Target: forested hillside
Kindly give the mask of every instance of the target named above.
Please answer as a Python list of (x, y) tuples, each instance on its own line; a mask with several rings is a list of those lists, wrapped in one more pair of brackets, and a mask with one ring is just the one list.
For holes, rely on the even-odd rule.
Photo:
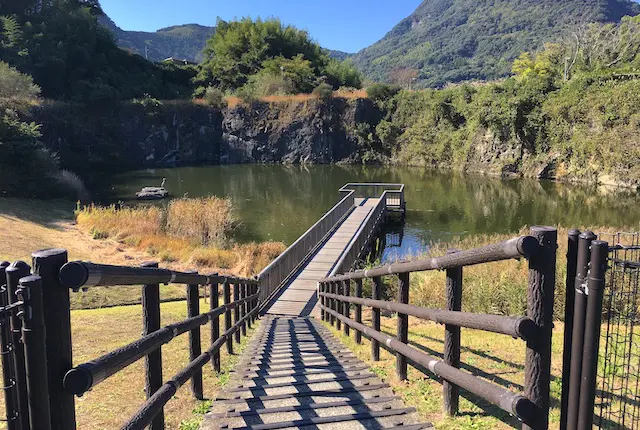
[(551, 42), (573, 37), (573, 33), (580, 32), (585, 24), (592, 22), (619, 22), (624, 15), (636, 15), (640, 13), (640, 5), (628, 0), (425, 0), (414, 13), (399, 23), (382, 40), (358, 53), (353, 59), (356, 65), (368, 78), (383, 82), (393, 81), (408, 86), (415, 80), (420, 87), (438, 87), (447, 83), (478, 79), (489, 80), (507, 76), (511, 70), (511, 63), (521, 52), (541, 49), (544, 42)]

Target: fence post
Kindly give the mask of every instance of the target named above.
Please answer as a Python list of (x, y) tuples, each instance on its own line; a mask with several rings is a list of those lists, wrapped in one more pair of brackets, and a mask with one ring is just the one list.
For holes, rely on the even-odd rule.
[[(344, 296), (350, 296), (350, 294), (351, 284), (349, 280), (345, 280), (344, 282), (343, 280), (343, 292)], [(343, 313), (345, 317), (350, 319), (350, 303), (344, 300), (343, 305)], [(344, 324), (344, 333), (346, 336), (350, 336), (350, 328), (348, 324)]]
[[(446, 270), (446, 309), (450, 311), (461, 311), (463, 271), (463, 267), (459, 267)], [(444, 352), (444, 360), (446, 364), (458, 368), (460, 367), (461, 330), (459, 326), (446, 324), (445, 329)], [(459, 409), (459, 387), (443, 379), (444, 411), (446, 415), (453, 416), (457, 414)], [(453, 249), (446, 252), (450, 254), (460, 251)]]
[[(250, 297), (253, 293), (253, 285), (249, 283), (245, 284), (245, 289), (246, 297)], [(245, 304), (245, 315), (250, 314), (253, 309), (253, 305), (252, 307), (253, 300), (251, 300), (246, 303)], [(249, 317), (246, 322), (247, 328), (249, 331), (252, 327), (252, 317)]]
[(320, 295), (325, 292), (324, 283), (322, 283), (318, 282), (318, 290), (321, 307), (320, 313), (321, 315), (321, 321), (326, 321), (324, 306), (326, 306), (326, 302), (324, 296)]
[[(340, 300), (336, 299), (334, 305), (334, 309), (338, 314), (342, 314), (343, 312), (343, 302)], [(334, 282), (335, 288), (335, 294), (339, 296), (343, 294), (343, 283), (339, 281), (335, 283)], [(340, 319), (336, 318), (336, 328), (339, 332), (342, 328), (342, 323)]]
[[(402, 273), (398, 275), (398, 302), (404, 304), (409, 304), (409, 291), (410, 273)], [(397, 340), (406, 344), (408, 343), (408, 330), (409, 318), (407, 314), (399, 313), (397, 315)], [(407, 379), (407, 358), (400, 353), (396, 352), (396, 366), (397, 376), (399, 380), (403, 381)]]
[[(374, 300), (380, 300), (382, 287), (382, 282), (381, 277), (377, 276), (378, 277), (373, 277), (372, 298)], [(381, 312), (379, 308), (372, 307), (372, 328), (377, 331), (380, 331), (380, 318)], [(371, 339), (371, 352), (373, 361), (380, 361), (380, 346), (378, 340)]]
[[(210, 285), (210, 311), (216, 310), (219, 306), (219, 285), (216, 281)], [(217, 341), (220, 336), (220, 314), (211, 319), (211, 331), (210, 336), (212, 345)], [(220, 354), (219, 349), (213, 353), (212, 360), (212, 367), (215, 372), (221, 372), (221, 367)]]
[(538, 336), (534, 339), (529, 340), (527, 344), (525, 370), (525, 396), (540, 408), (540, 415), (536, 417), (535, 423), (524, 423), (522, 428), (526, 430), (533, 429), (548, 429), (550, 399), (549, 394), (550, 386), (551, 348), (555, 279), (556, 269), (557, 229), (550, 227), (531, 227), (530, 234), (538, 240), (541, 250), (529, 259), (529, 278), (527, 296), (527, 316), (535, 322), (538, 327)]
[[(8, 318), (0, 321), (0, 353), (2, 360), (2, 365), (3, 381), (7, 429), (10, 430), (16, 430), (18, 417), (16, 389), (14, 375), (15, 372), (12, 360), (12, 351), (11, 330)], [(5, 261), (0, 263), (0, 306), (4, 307), (9, 304), (7, 291), (5, 269), (11, 264)]]
[(571, 229), (568, 234), (568, 248), (566, 256), (567, 264), (567, 270), (565, 284), (565, 301), (564, 324), (563, 356), (562, 379), (561, 404), (560, 430), (566, 430), (567, 426), (567, 412), (569, 387), (571, 376), (571, 354), (575, 293), (575, 280), (577, 267), (578, 249), (578, 243), (580, 231), (576, 229)]
[[(240, 284), (236, 281), (233, 285), (233, 299), (235, 303), (240, 299)], [(234, 307), (234, 324), (238, 323), (240, 319), (240, 306), (236, 303)], [(235, 332), (234, 336), (236, 343), (240, 344), (241, 340), (241, 331), (239, 327)]]
[(52, 428), (49, 398), (49, 389), (47, 371), (46, 350), (46, 335), (45, 328), (42, 289), (42, 278), (38, 276), (29, 276), (21, 279), (17, 295), (24, 301), (22, 316), (23, 323), (22, 328), (26, 374), (26, 384), (28, 396), (28, 412), (30, 427), (34, 430), (48, 430)]
[(570, 370), (570, 379), (568, 385), (568, 396), (566, 414), (566, 426), (567, 430), (577, 430), (579, 407), (580, 390), (582, 366), (582, 361), (577, 357), (581, 357), (583, 352), (585, 325), (587, 301), (584, 288), (586, 284), (590, 259), (590, 252), (591, 244), (596, 238), (595, 234), (589, 230), (579, 235), (577, 261), (574, 289), (574, 300), (571, 349), (571, 357), (577, 358), (571, 361)]
[(591, 244), (591, 259), (586, 291), (587, 295), (587, 313), (582, 361), (582, 367), (580, 393), (578, 428), (583, 429), (592, 428), (593, 423), (599, 343), (601, 334), (602, 308), (605, 283), (605, 276), (607, 269), (608, 243), (600, 240), (594, 240)]
[[(231, 304), (231, 288), (227, 278), (224, 280), (223, 287), (223, 298), (225, 306)], [(225, 332), (232, 328), (232, 320), (231, 311), (228, 307), (225, 313)], [(227, 340), (227, 350), (230, 355), (234, 354), (233, 353), (233, 339), (230, 335)]]
[[(195, 284), (187, 285), (187, 297), (188, 317), (191, 318), (200, 315), (199, 300), (199, 285)], [(201, 330), (199, 326), (189, 331), (189, 343), (190, 363), (201, 355)], [(194, 397), (199, 400), (203, 400), (203, 379), (201, 370), (197, 370), (191, 379), (191, 387)]]
[[(247, 296), (247, 284), (243, 282), (239, 286), (239, 299), (245, 299)], [(246, 303), (241, 304), (239, 309), (240, 313), (239, 316), (242, 321), (246, 314)], [(247, 331), (246, 325), (246, 321), (241, 324), (241, 334), (246, 337)]]
[[(329, 282), (329, 293), (334, 294), (336, 293), (335, 282)], [(335, 311), (335, 299), (329, 299), (329, 308), (333, 311)], [(329, 320), (332, 327), (335, 325), (335, 321), (336, 319), (334, 315), (330, 313), (329, 318)]]
[[(142, 287), (143, 332), (143, 335), (148, 335), (160, 329), (161, 318), (160, 317), (160, 299), (159, 284), (149, 284)], [(162, 352), (160, 347), (157, 350), (150, 353), (145, 357), (146, 377), (146, 393), (148, 399), (163, 385), (162, 374)], [(162, 409), (154, 418), (149, 428), (152, 430), (164, 430), (164, 412)], [(158, 268), (158, 262), (147, 262), (142, 264), (142, 267), (151, 268)]]
[[(15, 388), (15, 397), (18, 415), (15, 421), (16, 427), (23, 430), (29, 430), (28, 403), (28, 398), (26, 384), (26, 374), (24, 358), (24, 351), (22, 343), (22, 322), (15, 312), (10, 316), (11, 338), (13, 363), (12, 364)], [(16, 261), (9, 266), (5, 271), (7, 290), (8, 304), (12, 304), (18, 301), (16, 293), (19, 285), (19, 279), (30, 275), (31, 269), (29, 265), (22, 261)]]
[[(357, 298), (362, 298), (363, 283), (362, 279), (355, 279), (356, 285), (355, 294)], [(355, 319), (357, 323), (362, 323), (362, 304), (355, 304)], [(362, 334), (359, 330), (355, 330), (355, 340), (357, 344), (362, 344)]]

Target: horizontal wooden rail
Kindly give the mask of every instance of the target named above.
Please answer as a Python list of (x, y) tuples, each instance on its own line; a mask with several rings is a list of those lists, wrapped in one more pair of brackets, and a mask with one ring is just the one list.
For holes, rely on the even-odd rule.
[(522, 316), (506, 316), (479, 314), (426, 308), (406, 304), (348, 296), (319, 292), (320, 297), (377, 308), (408, 315), (442, 324), (448, 324), (461, 327), (475, 329), (507, 335), (525, 340), (535, 339), (538, 334), (536, 325), (530, 318)]
[(207, 351), (192, 361), (183, 369), (156, 391), (141, 407), (130, 420), (121, 427), (122, 430), (143, 430), (151, 423), (155, 416), (161, 412), (163, 408), (176, 393), (178, 389), (188, 381), (197, 371), (201, 369), (211, 360), (213, 356), (235, 332), (241, 329), (242, 325), (257, 314), (259, 309), (255, 308), (238, 321), (215, 341)]
[(334, 282), (368, 278), (371, 277), (431, 270), (443, 270), (458, 267), (467, 266), (522, 257), (531, 258), (540, 248), (538, 241), (532, 236), (523, 236), (499, 243), (433, 258), (385, 265), (367, 270), (360, 270), (323, 279), (319, 282)]
[(204, 325), (221, 315), (226, 311), (258, 298), (259, 292), (243, 299), (220, 306), (209, 312), (167, 326), (118, 349), (89, 362), (79, 365), (68, 371), (64, 377), (63, 384), (66, 391), (80, 396), (106, 379), (156, 350), (176, 337), (193, 329)]
[(478, 378), (468, 373), (464, 372), (437, 359), (392, 337), (356, 322), (325, 306), (320, 306), (324, 311), (352, 328), (361, 332), (368, 337), (376, 340), (391, 350), (401, 354), (409, 360), (438, 376), (466, 390), (483, 398), (526, 423), (534, 422), (538, 410), (537, 406), (524, 396)]
[(66, 287), (77, 290), (83, 287), (100, 286), (120, 286), (148, 284), (167, 284), (172, 283), (206, 285), (213, 283), (219, 283), (228, 282), (233, 284), (237, 283), (254, 284), (258, 282), (254, 279), (250, 279), (212, 275), (202, 275), (195, 273), (185, 273), (162, 268), (146, 267), (131, 267), (107, 265), (76, 261), (65, 264), (61, 269), (59, 275), (61, 284)]

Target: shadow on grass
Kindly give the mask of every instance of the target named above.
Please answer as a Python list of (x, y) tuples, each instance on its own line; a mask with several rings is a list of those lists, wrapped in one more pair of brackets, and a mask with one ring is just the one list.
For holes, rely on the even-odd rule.
[(43, 200), (29, 199), (7, 198), (0, 198), (0, 217), (9, 218), (15, 218), (26, 221), (35, 223), (49, 228), (61, 230), (63, 228), (58, 224), (63, 221), (68, 222), (74, 220), (75, 202), (63, 200)]

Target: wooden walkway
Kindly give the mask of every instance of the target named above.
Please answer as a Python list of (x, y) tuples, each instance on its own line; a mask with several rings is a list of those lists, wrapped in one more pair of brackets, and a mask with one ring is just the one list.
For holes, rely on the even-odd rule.
[(355, 208), (332, 235), (298, 272), (297, 274), (272, 302), (266, 313), (272, 315), (299, 316), (313, 316), (319, 318), (319, 308), (317, 304), (317, 285), (319, 280), (326, 277), (341, 256), (361, 225), (378, 203), (379, 199), (375, 198), (357, 199)]
[(405, 430), (433, 428), (428, 424), (420, 424), (419, 419), (413, 408), (407, 408), (394, 394), (390, 387), (382, 382), (320, 323), (311, 318), (266, 316), (243, 355), (229, 383), (214, 402), (210, 413), (205, 416), (201, 429), (281, 429), (290, 428), (339, 430), (400, 428)]

